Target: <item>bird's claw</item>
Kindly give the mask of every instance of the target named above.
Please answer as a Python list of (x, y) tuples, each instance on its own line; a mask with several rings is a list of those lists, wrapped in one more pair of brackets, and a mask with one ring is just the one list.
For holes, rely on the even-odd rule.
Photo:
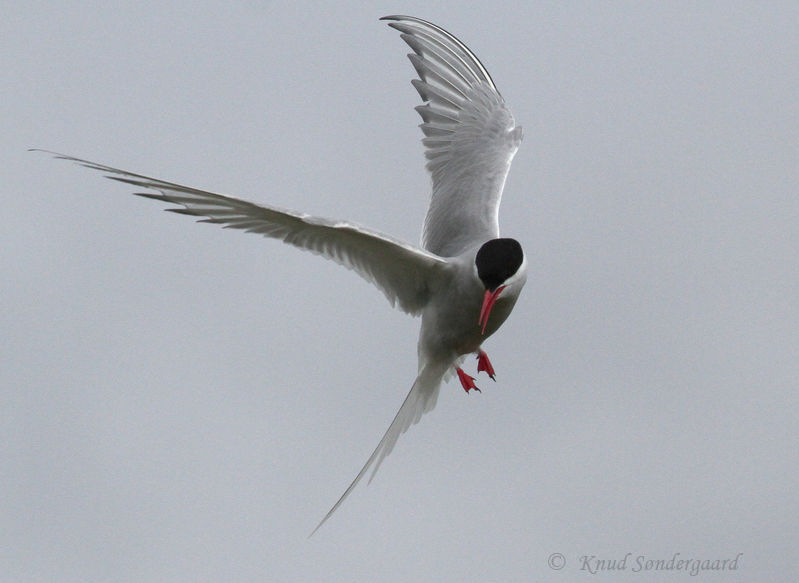
[(495, 376), (495, 372), (493, 367), (487, 355), (484, 351), (480, 350), (477, 356), (478, 361), (477, 372), (486, 372), (492, 380), (496, 381)]
[(472, 389), (476, 390), (477, 392), (481, 392), (479, 388), (474, 383), (475, 379), (467, 374), (459, 367), (456, 370), (460, 381), (464, 389), (468, 393)]

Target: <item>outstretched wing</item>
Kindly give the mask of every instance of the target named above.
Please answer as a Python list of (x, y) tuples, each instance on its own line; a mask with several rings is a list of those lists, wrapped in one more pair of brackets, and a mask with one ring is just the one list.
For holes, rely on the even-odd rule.
[(440, 256), (454, 256), (477, 244), (499, 236), (498, 210), (509, 167), (522, 139), (522, 128), (516, 125), (512, 115), (487, 71), (474, 54), (454, 36), (434, 24), (409, 16), (386, 16), (390, 26), (401, 32), (401, 38), (415, 51), (408, 55), (419, 76), (411, 82), (426, 103), (416, 107), (424, 122), (420, 126), (425, 135), (423, 142), (426, 148), (427, 167), (432, 176), (433, 189), (422, 237), (422, 243), (425, 249)]
[(355, 271), (360, 276), (380, 289), (392, 304), (411, 314), (418, 314), (427, 302), (431, 291), (431, 285), (446, 262), (436, 255), (390, 237), (349, 222), (332, 220), (269, 206), (263, 206), (235, 198), (172, 183), (66, 155), (48, 152), (58, 158), (72, 161), (105, 174), (107, 178), (157, 192), (139, 192), (135, 194), (177, 205), (182, 208), (164, 209), (176, 213), (205, 217), (198, 221), (219, 224), (226, 228), (234, 228), (281, 240), (296, 247), (322, 256)]

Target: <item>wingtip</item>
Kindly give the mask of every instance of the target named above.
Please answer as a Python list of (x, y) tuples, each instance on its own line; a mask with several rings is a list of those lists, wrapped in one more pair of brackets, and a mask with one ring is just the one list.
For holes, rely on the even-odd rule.
[(27, 151), (30, 152), (39, 152), (43, 153), (48, 154), (56, 158), (63, 159), (68, 159), (69, 157), (64, 154), (57, 152), (45, 149), (39, 148), (28, 148)]
[(440, 28), (436, 25), (426, 20), (414, 16), (394, 14), (395, 15), (388, 15), (380, 18), (379, 21), (390, 21), (387, 25), (401, 31), (403, 30), (401, 22), (411, 22), (428, 26), (436, 29)]
[(100, 165), (96, 163), (66, 154), (50, 150), (38, 148), (29, 148), (28, 152), (40, 152), (51, 156), (56, 159), (70, 161), (91, 168), (99, 169)]

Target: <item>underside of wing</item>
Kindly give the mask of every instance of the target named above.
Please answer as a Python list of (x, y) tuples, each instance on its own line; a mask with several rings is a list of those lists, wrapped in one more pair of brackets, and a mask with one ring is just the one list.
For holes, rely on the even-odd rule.
[(421, 114), (427, 167), (432, 176), (433, 190), (422, 238), (424, 249), (441, 256), (455, 256), (472, 246), (499, 236), (498, 210), (508, 170), (522, 138), (522, 128), (518, 126), (486, 69), (469, 49), (455, 37), (434, 24), (409, 16), (388, 16), (389, 25), (401, 32), (401, 38), (415, 51), (408, 55), (419, 76), (412, 83), (425, 103), (415, 108)]
[(409, 244), (349, 222), (332, 220), (269, 206), (264, 206), (227, 196), (176, 184), (61, 154), (49, 152), (58, 158), (72, 161), (105, 174), (107, 178), (156, 192), (136, 192), (137, 195), (173, 204), (179, 207), (164, 209), (172, 212), (200, 217), (200, 222), (212, 223), (276, 239), (327, 258), (354, 271), (381, 290), (392, 304), (409, 313), (418, 314), (430, 298), (431, 286), (446, 263), (439, 257)]

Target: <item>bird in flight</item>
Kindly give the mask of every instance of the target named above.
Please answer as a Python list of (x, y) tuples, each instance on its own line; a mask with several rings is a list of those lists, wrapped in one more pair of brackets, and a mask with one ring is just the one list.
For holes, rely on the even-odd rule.
[(274, 238), (342, 264), (376, 286), (396, 308), (422, 318), (418, 342), (418, 369), (415, 381), (389, 428), (357, 476), (311, 534), (326, 522), (371, 467), (370, 481), (386, 456), (391, 452), (401, 434), (435, 406), (441, 384), (454, 373), (465, 391), (478, 390), (474, 379), (461, 368), (467, 355), (476, 354), (478, 371), (495, 380), (495, 371), (481, 345), (508, 317), (526, 281), (526, 258), (517, 240), (499, 237), (498, 210), (509, 167), (523, 135), (485, 67), (459, 39), (436, 25), (413, 16), (382, 17), (412, 49), (409, 58), (419, 77), (411, 81), (424, 103), (415, 108), (421, 117), (427, 166), (432, 178), (432, 192), (419, 247), (350, 222), (323, 218), (201, 190), (58, 153), (50, 154), (104, 173), (106, 177), (145, 190), (134, 194), (174, 205), (166, 211), (200, 217), (200, 221)]

